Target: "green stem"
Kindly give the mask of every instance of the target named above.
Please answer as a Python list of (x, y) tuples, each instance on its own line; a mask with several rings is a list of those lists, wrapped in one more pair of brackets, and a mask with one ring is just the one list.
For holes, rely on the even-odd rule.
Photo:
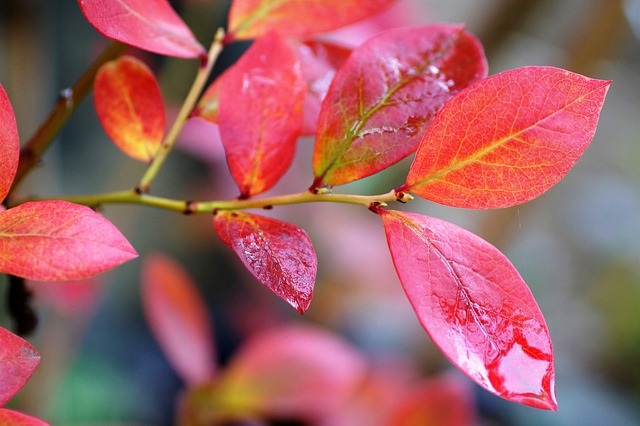
[(19, 202), (51, 200), (63, 200), (92, 207), (108, 204), (135, 204), (175, 211), (187, 214), (196, 213), (211, 213), (217, 210), (239, 210), (264, 208), (271, 208), (275, 206), (321, 202), (330, 202), (360, 205), (368, 208), (385, 206), (387, 202), (399, 201), (404, 202), (412, 199), (407, 193), (398, 193), (394, 190), (384, 194), (368, 196), (345, 194), (323, 193), (315, 193), (308, 191), (298, 193), (253, 199), (237, 199), (222, 201), (191, 201), (177, 200), (154, 196), (132, 190), (125, 190), (116, 192), (78, 196), (69, 196), (50, 198), (42, 198), (23, 200)]
[(188, 94), (171, 128), (165, 137), (161, 146), (146, 170), (137, 187), (138, 191), (142, 193), (147, 193), (152, 182), (158, 173), (172, 149), (186, 121), (194, 107), (199, 97), (202, 92), (218, 56), (223, 49), (224, 29), (219, 29), (216, 33), (207, 56), (206, 62), (200, 67)]
[(96, 73), (103, 64), (120, 56), (129, 46), (118, 42), (111, 43), (72, 86), (63, 90), (49, 115), (42, 123), (36, 132), (24, 145), (21, 150), (18, 168), (11, 190), (13, 192), (22, 180), (34, 166), (40, 163), (42, 155), (52, 142), (68, 119), (92, 89)]

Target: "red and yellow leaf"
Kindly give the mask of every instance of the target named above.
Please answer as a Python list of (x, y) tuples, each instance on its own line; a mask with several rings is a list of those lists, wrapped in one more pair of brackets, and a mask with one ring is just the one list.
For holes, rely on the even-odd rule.
[(264, 285), (302, 314), (307, 310), (312, 298), (317, 270), (317, 259), (309, 237), (301, 228), (285, 222), (245, 212), (219, 211), (214, 218), (215, 230), (223, 242), (233, 249), (247, 269)]
[(44, 421), (39, 419), (20, 412), (4, 408), (0, 408), (0, 426), (50, 426), (50, 424)]
[(137, 253), (113, 224), (97, 213), (87, 207), (63, 201), (44, 201), (26, 203), (0, 213), (0, 272), (14, 275), (37, 281), (54, 281), (86, 278), (108, 270), (136, 257)]
[(223, 75), (224, 83), (218, 86), (218, 119), (220, 134), (230, 171), (244, 198), (259, 194), (269, 189), (279, 180), (289, 167), (294, 156), (296, 143), (302, 129), (302, 115), (306, 86), (297, 57), (286, 41), (275, 33), (270, 33), (256, 41), (234, 66)]
[(312, 135), (316, 133), (318, 118), (322, 102), (327, 92), (337, 70), (348, 57), (353, 49), (328, 42), (317, 40), (308, 40), (296, 44), (297, 55), (300, 61), (303, 74), (307, 84), (307, 95), (305, 99), (304, 108), (303, 128), (302, 135)]
[(108, 38), (148, 51), (163, 55), (176, 57), (191, 58), (206, 56), (205, 48), (195, 38), (191, 31), (174, 10), (167, 0), (79, 0), (80, 7), (85, 17), (96, 30)]
[(0, 326), (0, 406), (6, 404), (24, 385), (32, 375), (40, 360), (40, 356), (32, 346), (28, 342), (5, 329)]
[(229, 15), (228, 26), (230, 39), (247, 39), (256, 38), (270, 31), (275, 30), (285, 35), (302, 36), (325, 32), (359, 21), (380, 11), (396, 0), (369, 0), (365, 2), (358, 0), (233, 0)]
[(188, 406), (185, 414), (193, 420), (193, 424), (224, 424), (213, 421), (223, 419), (229, 420), (247, 418), (300, 418), (309, 419), (312, 425), (323, 416), (343, 406), (362, 382), (366, 372), (366, 360), (352, 347), (339, 337), (316, 327), (296, 325), (283, 325), (249, 338), (230, 362), (218, 381), (210, 386), (193, 390), (188, 397)]
[(470, 384), (457, 376), (451, 375), (441, 375), (443, 376), (428, 379), (408, 391), (389, 416), (385, 426), (426, 426), (430, 425), (465, 426), (476, 424), (475, 419), (473, 393)]
[(218, 124), (219, 96), (219, 87), (225, 85), (224, 78), (227, 73), (223, 73), (210, 84), (204, 92), (197, 105), (192, 112), (192, 116), (201, 118), (214, 124)]
[(164, 255), (155, 253), (146, 258), (142, 270), (142, 302), (147, 323), (171, 364), (181, 378), (189, 385), (195, 385), (212, 379), (216, 370), (216, 362), (211, 322), (205, 305), (198, 293), (195, 285), (181, 265)]
[(10, 189), (16, 173), (18, 165), (20, 147), (17, 126), (13, 109), (4, 88), (0, 84), (0, 203), (4, 200)]
[(543, 409), (556, 410), (555, 387), (552, 344), (544, 318), (528, 287), (508, 259), (494, 247), (479, 237), (449, 222), (413, 213), (379, 210), (382, 217), (389, 246), (395, 267), (405, 291), (422, 325), (439, 348), (455, 365), (488, 391), (511, 401)]
[(471, 83), (486, 75), (486, 62), (480, 42), (460, 26), (443, 24), (414, 28), (400, 28), (383, 32), (356, 48), (336, 74), (322, 105), (319, 118), (313, 161), (315, 187), (341, 185), (374, 174), (401, 160), (415, 150), (433, 117), (450, 98)]
[(155, 77), (149, 68), (138, 59), (128, 56), (124, 56), (102, 66), (95, 77), (94, 90), (94, 103), (96, 112), (103, 128), (119, 149), (133, 158), (145, 162), (150, 162), (161, 145), (165, 131), (165, 110), (160, 89)]
[(530, 200), (540, 195), (561, 180), (579, 159), (594, 137), (600, 113), (610, 82), (592, 79), (565, 70), (549, 67), (523, 67), (495, 75), (480, 81), (459, 94), (443, 108), (425, 134), (412, 165), (406, 183), (398, 190), (409, 191), (433, 201), (450, 206), (481, 209), (513, 206)]

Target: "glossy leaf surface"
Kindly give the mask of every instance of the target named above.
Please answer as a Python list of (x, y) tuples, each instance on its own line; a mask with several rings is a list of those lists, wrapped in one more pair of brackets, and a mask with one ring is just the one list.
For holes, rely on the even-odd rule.
[(5, 329), (0, 326), (0, 406), (6, 404), (24, 385), (32, 375), (40, 360), (40, 356), (36, 351), (28, 342)]
[(110, 269), (136, 257), (137, 253), (113, 224), (97, 213), (87, 207), (63, 201), (43, 201), (26, 203), (0, 213), (0, 272), (40, 281), (52, 281), (87, 278)]
[(301, 228), (285, 222), (245, 212), (219, 211), (214, 219), (215, 230), (223, 242), (231, 247), (250, 272), (263, 284), (302, 314), (306, 311), (311, 301), (317, 270), (317, 262), (316, 255), (308, 236)]
[(234, 0), (230, 9), (228, 22), (229, 36), (235, 39), (247, 39), (256, 38), (272, 30), (276, 30), (285, 35), (303, 36), (328, 31), (356, 22), (374, 14), (395, 0), (371, 0), (364, 2), (360, 0)]
[(94, 103), (96, 112), (103, 128), (119, 149), (133, 158), (145, 162), (150, 162), (161, 145), (165, 131), (165, 111), (161, 92), (155, 77), (151, 71), (144, 63), (137, 59), (129, 56), (124, 56), (102, 66), (96, 75), (94, 86)]
[(304, 105), (303, 135), (311, 135), (315, 134), (321, 105), (337, 70), (348, 57), (353, 49), (319, 40), (309, 40), (295, 44), (297, 55), (301, 64), (303, 74), (307, 84), (307, 94)]
[(552, 345), (545, 321), (529, 289), (508, 259), (495, 248), (477, 236), (449, 222), (413, 213), (380, 210), (393, 261), (403, 287), (422, 325), (444, 354), (459, 368), (487, 390), (511, 401), (543, 409), (556, 410)]
[(354, 348), (337, 336), (315, 327), (296, 325), (281, 325), (276, 328), (250, 337), (230, 362), (217, 384), (193, 392), (190, 399), (194, 404), (190, 408), (192, 418), (200, 420), (191, 424), (225, 424), (211, 421), (216, 415), (231, 421), (233, 414), (239, 418), (254, 417), (318, 419), (322, 415), (338, 409), (346, 402), (360, 384), (366, 370), (366, 361)]
[(0, 408), (0, 426), (49, 426), (49, 423), (39, 419), (20, 412), (8, 409)]
[(17, 170), (20, 147), (16, 121), (13, 109), (4, 88), (0, 84), (0, 203), (4, 200), (10, 189)]
[(377, 173), (415, 151), (429, 123), (446, 101), (469, 84), (486, 75), (486, 63), (480, 42), (460, 26), (443, 24), (422, 27), (393, 29), (379, 34), (356, 49), (338, 71), (323, 102), (319, 117), (313, 161), (313, 168), (316, 179), (315, 187), (341, 185)]
[(156, 253), (148, 256), (145, 260), (142, 271), (142, 299), (145, 316), (154, 336), (173, 367), (181, 378), (190, 386), (212, 379), (216, 369), (213, 336), (210, 318), (193, 282), (186, 272), (178, 263), (164, 255)]
[(241, 190), (241, 197), (249, 197), (263, 192), (272, 187), (287, 170), (293, 158), (297, 139), (302, 131), (302, 111), (306, 89), (306, 85), (296, 55), (286, 41), (275, 33), (270, 33), (254, 42), (250, 49), (224, 75), (224, 84), (220, 84), (218, 90), (219, 101), (218, 120), (220, 133), (231, 174)]
[(482, 209), (512, 206), (528, 201), (540, 195), (561, 180), (578, 160), (593, 139), (600, 113), (610, 82), (592, 79), (565, 70), (549, 67), (524, 67), (501, 73), (482, 80), (458, 95), (443, 108), (427, 131), (417, 153), (406, 182), (401, 190), (412, 192), (432, 201), (451, 206)]
[(108, 38), (145, 50), (163, 55), (187, 58), (194, 58), (206, 55), (206, 51), (195, 38), (191, 31), (173, 9), (167, 0), (79, 0), (80, 7), (85, 17), (96, 30)]

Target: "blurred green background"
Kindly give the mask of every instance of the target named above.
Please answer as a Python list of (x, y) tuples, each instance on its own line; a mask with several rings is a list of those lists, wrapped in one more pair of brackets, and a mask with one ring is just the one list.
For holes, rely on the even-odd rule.
[[(466, 211), (415, 201), (408, 208), (455, 222), (485, 238), (508, 255), (531, 288), (547, 320), (556, 353), (558, 413), (543, 412), (503, 401), (476, 387), (475, 394), (480, 425), (640, 425), (640, 73), (640, 0), (403, 0), (374, 22), (332, 33), (331, 39), (355, 44), (382, 27), (460, 21), (484, 43), (491, 74), (524, 65), (552, 65), (612, 82), (594, 141), (578, 165), (552, 190), (526, 205), (495, 211)], [(394, 273), (378, 218), (354, 206), (318, 205), (274, 209), (269, 214), (306, 228), (317, 249), (320, 267), (314, 302), (303, 319), (244, 272), (230, 251), (218, 241), (207, 215), (189, 216), (134, 206), (106, 206), (103, 213), (120, 228), (141, 255), (160, 250), (178, 258), (197, 282), (214, 316), (217, 346), (223, 363), (246, 334), (283, 321), (311, 321), (343, 334), (375, 360), (398, 356), (412, 360), (425, 376), (450, 367), (419, 326)], [(34, 377), (9, 405), (59, 425), (170, 425), (175, 412), (175, 398), (182, 386), (151, 336), (141, 311), (138, 280), (141, 260), (136, 260), (100, 277), (97, 282), (58, 289), (50, 283), (32, 285), (41, 325), (29, 339), (43, 357)], [(70, 86), (107, 43), (84, 19), (75, 0), (0, 0), (0, 80), (12, 101), (23, 143), (49, 111), (61, 89)], [(69, 121), (41, 165), (20, 188), (21, 195), (80, 194), (131, 188), (142, 174), (145, 166), (125, 158), (110, 142), (98, 124), (90, 97)], [(186, 148), (174, 152), (152, 187), (155, 194), (184, 199), (217, 199), (237, 196), (218, 147), (206, 147), (210, 128), (193, 126), (186, 130), (179, 142)], [(224, 25), (228, 1), (212, 0), (172, 1), (201, 42), (207, 46), (218, 26)], [(174, 111), (188, 90), (198, 62), (149, 56), (154, 61), (168, 108)], [(303, 190), (312, 182), (310, 167), (312, 140), (304, 139), (292, 169), (269, 194)], [(384, 173), (348, 186), (345, 190), (380, 194), (401, 183), (409, 163), (405, 161)], [(232, 63), (246, 45), (238, 44), (224, 51), (215, 72)], [(0, 307), (0, 325), (11, 328), (5, 309)], [(7, 289), (2, 281), (0, 295)]]

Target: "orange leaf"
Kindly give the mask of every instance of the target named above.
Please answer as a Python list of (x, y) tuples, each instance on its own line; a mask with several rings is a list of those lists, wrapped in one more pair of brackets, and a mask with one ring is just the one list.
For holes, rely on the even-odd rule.
[(469, 383), (454, 375), (442, 375), (442, 376), (425, 380), (411, 389), (403, 396), (402, 400), (395, 408), (384, 424), (386, 426), (425, 426), (429, 425), (466, 426), (475, 424), (474, 419), (473, 391)]
[(341, 185), (376, 173), (399, 161), (415, 151), (430, 122), (446, 101), (473, 82), (486, 75), (486, 62), (480, 42), (460, 25), (439, 24), (415, 28), (400, 28), (382, 32), (355, 49), (337, 72), (323, 102), (319, 115), (313, 161), (315, 179), (314, 187)]
[(10, 189), (17, 170), (19, 155), (19, 140), (14, 113), (10, 102), (4, 88), (0, 84), (0, 203), (4, 200)]
[(96, 75), (94, 89), (94, 104), (97, 115), (105, 131), (117, 146), (125, 153), (135, 159), (146, 162), (150, 162), (161, 145), (165, 130), (165, 112), (161, 92), (155, 77), (148, 67), (139, 60), (129, 56), (124, 56), (102, 66)]
[(356, 0), (233, 0), (229, 15), (229, 37), (233, 39), (249, 39), (258, 37), (272, 30), (276, 30), (286, 35), (302, 36), (329, 31), (361, 20), (376, 13), (396, 0), (370, 0), (366, 1)]
[(146, 258), (142, 272), (142, 299), (145, 316), (154, 335), (174, 369), (189, 386), (213, 379), (216, 368), (213, 337), (210, 318), (193, 282), (180, 265), (165, 255), (153, 254)]
[(398, 191), (409, 191), (433, 201), (450, 206), (481, 209), (507, 207), (528, 201), (540, 195), (561, 180), (579, 159), (594, 137), (600, 113), (610, 82), (592, 79), (565, 70), (549, 67), (523, 67), (495, 75), (478, 82), (458, 94), (440, 111), (427, 131), (418, 149), (406, 182)]
[(137, 253), (115, 226), (102, 216), (87, 207), (63, 201), (43, 201), (25, 203), (0, 213), (0, 272), (14, 275), (37, 281), (52, 281), (87, 278), (110, 269), (136, 257)]

